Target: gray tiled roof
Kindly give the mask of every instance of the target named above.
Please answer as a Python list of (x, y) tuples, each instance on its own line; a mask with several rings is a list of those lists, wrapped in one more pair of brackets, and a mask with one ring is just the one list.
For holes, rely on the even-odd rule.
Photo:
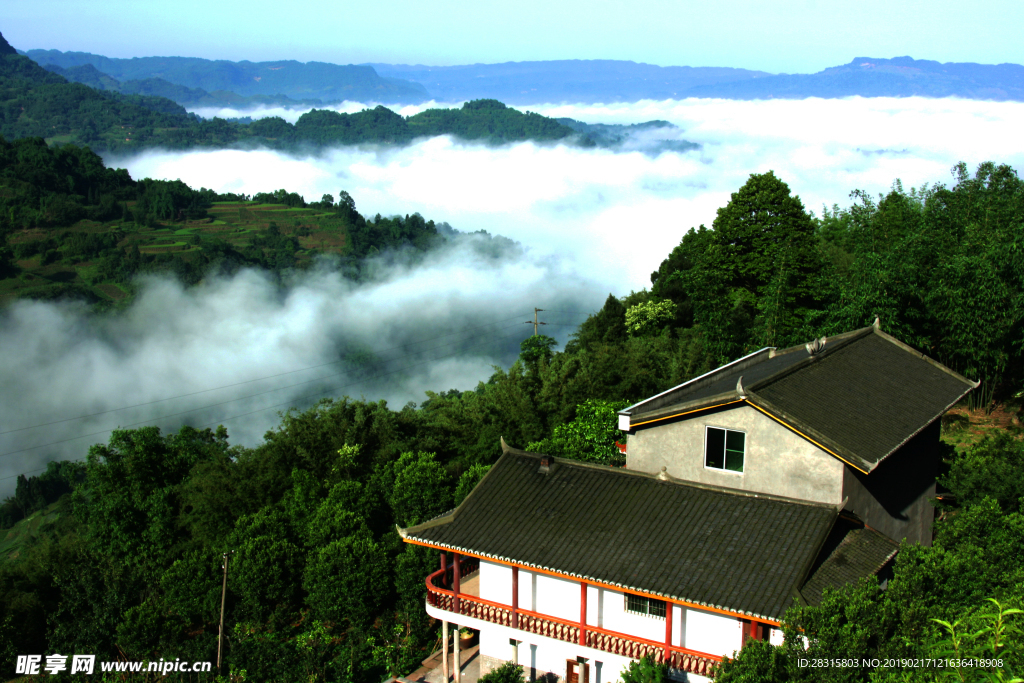
[(802, 347), (791, 352), (780, 353), (772, 356), (769, 349), (764, 349), (720, 368), (699, 378), (692, 380), (658, 396), (650, 398), (627, 409), (634, 415), (648, 415), (657, 414), (662, 409), (704, 401), (729, 393), (733, 393), (738, 379), (742, 376), (745, 385), (750, 385), (779, 373), (807, 358), (807, 354)]
[(857, 582), (860, 578), (875, 574), (896, 555), (900, 545), (880, 532), (855, 522), (841, 518), (834, 527), (821, 552), (820, 556), (800, 591), (806, 602), (811, 605), (819, 605), (826, 589), (837, 589)]
[(555, 458), (549, 474), (539, 473), (539, 456), (509, 449), (464, 502), (453, 512), (402, 532), (406, 539), (578, 577), (673, 599), (778, 620), (791, 603), (837, 515), (835, 507), (730, 491), (660, 478), (652, 475)]
[(961, 399), (976, 384), (876, 329), (871, 327), (828, 339), (823, 349), (812, 355), (802, 346), (774, 353), (765, 350), (713, 372), (695, 382), (685, 384), (627, 410), (632, 424), (664, 419), (678, 413), (741, 398), (737, 382), (742, 377), (743, 398), (830, 449), (866, 473)]

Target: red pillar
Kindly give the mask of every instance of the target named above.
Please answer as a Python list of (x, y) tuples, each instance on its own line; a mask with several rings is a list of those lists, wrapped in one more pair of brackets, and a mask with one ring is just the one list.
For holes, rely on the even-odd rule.
[(444, 550), (440, 554), (440, 563), (441, 577), (440, 585), (444, 588), (447, 580), (446, 574), (447, 564), (447, 554)]
[(512, 603), (511, 628), (519, 629), (518, 610), (519, 586), (519, 568), (514, 566), (512, 568)]
[(587, 584), (583, 581), (581, 581), (581, 596), (580, 600), (581, 604), (579, 634), (579, 644), (582, 646), (586, 646), (586, 630), (587, 608)]
[(761, 623), (751, 620), (740, 620), (742, 624), (742, 635), (743, 646), (745, 646), (748, 640), (761, 640)]
[(667, 663), (671, 661), (671, 652), (670, 648), (672, 644), (673, 614), (673, 603), (666, 601), (666, 620), (665, 643), (665, 662)]
[(460, 590), (460, 582), (461, 564), (459, 555), (457, 553), (453, 553), (453, 591), (454, 595), (453, 604), (453, 611), (458, 614), (460, 611), (460, 600), (459, 596)]

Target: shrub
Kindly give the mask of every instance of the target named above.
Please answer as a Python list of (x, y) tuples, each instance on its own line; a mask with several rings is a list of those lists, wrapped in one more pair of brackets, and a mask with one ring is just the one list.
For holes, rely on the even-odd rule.
[(525, 683), (524, 666), (508, 661), (503, 664), (498, 668), (479, 678), (479, 683)]

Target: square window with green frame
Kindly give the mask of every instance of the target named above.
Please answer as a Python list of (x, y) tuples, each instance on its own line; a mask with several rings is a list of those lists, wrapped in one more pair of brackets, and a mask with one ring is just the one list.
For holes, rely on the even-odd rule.
[(665, 618), (666, 614), (666, 602), (641, 596), (629, 594), (625, 594), (625, 609), (627, 612), (650, 616), (657, 618)]
[(745, 432), (715, 427), (706, 426), (705, 445), (705, 467), (741, 473), (743, 472), (745, 452)]

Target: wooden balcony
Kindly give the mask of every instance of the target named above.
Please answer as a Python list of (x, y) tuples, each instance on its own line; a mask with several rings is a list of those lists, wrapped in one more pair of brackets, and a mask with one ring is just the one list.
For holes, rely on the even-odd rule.
[(634, 659), (640, 659), (649, 655), (657, 662), (665, 662), (672, 668), (703, 676), (709, 676), (721, 657), (676, 646), (644, 639), (586, 624), (584, 628), (584, 643), (580, 638), (581, 623), (534, 612), (486, 600), (479, 597), (479, 575), (471, 576), (479, 570), (479, 559), (466, 558), (460, 561), (460, 590), (457, 596), (453, 590), (454, 572), (452, 567), (432, 573), (426, 579), (427, 603), (437, 609), (549, 638), (584, 645), (590, 648)]

